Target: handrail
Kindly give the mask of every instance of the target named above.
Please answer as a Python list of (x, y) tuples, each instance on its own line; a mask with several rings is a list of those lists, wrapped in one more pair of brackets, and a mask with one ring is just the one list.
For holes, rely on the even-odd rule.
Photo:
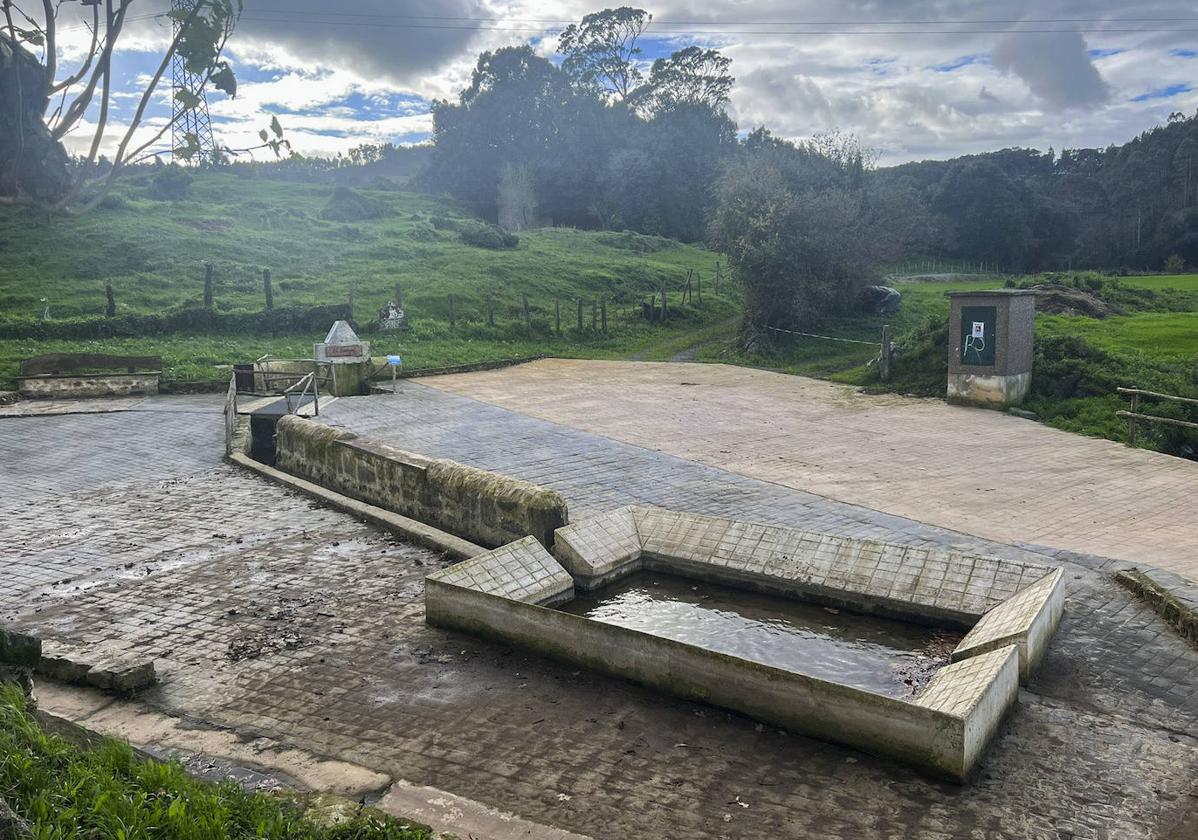
[(1198, 423), (1161, 416), (1144, 414), (1139, 411), (1139, 401), (1142, 396), (1150, 398), (1166, 400), (1189, 405), (1198, 405), (1198, 399), (1189, 398), (1155, 392), (1142, 389), (1117, 387), (1117, 393), (1131, 396), (1131, 411), (1117, 411), (1116, 416), (1127, 420), (1128, 424), (1127, 446), (1135, 446), (1137, 437), (1137, 421), (1153, 422), (1185, 428), (1198, 429)]
[[(319, 417), (319, 389), (318, 378), (314, 372), (308, 374), (302, 379), (283, 391), (283, 395), (286, 401), (288, 414), (296, 414), (303, 406), (305, 399), (311, 386), (313, 394), (314, 415)], [(299, 395), (299, 402), (296, 408), (292, 408), (291, 399), (292, 393), (302, 385), (303, 387)]]
[(1146, 396), (1156, 398), (1169, 400), (1194, 405), (1198, 405), (1198, 399), (1188, 398), (1171, 395), (1140, 389), (1117, 387), (1117, 393), (1139, 396)]

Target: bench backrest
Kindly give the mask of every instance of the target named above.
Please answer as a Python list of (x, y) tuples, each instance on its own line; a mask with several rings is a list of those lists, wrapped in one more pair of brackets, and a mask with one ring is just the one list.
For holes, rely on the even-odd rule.
[(83, 370), (109, 370), (124, 369), (131, 374), (139, 369), (143, 371), (160, 371), (162, 367), (161, 356), (123, 356), (89, 353), (49, 353), (20, 361), (20, 376), (33, 376)]

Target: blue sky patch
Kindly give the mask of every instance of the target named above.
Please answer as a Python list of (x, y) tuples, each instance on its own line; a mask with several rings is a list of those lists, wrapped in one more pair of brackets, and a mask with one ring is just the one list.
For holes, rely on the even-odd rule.
[(1170, 49), (1169, 54), (1173, 56), (1186, 59), (1190, 59), (1198, 57), (1198, 50), (1190, 49)]
[(1104, 58), (1120, 54), (1126, 52), (1126, 49), (1120, 48), (1094, 48), (1087, 51), (1088, 55), (1092, 58)]
[(962, 56), (947, 62), (936, 65), (932, 65), (930, 69), (943, 73), (952, 72), (964, 67), (985, 62), (985, 56), (978, 54), (971, 54)]
[(1157, 99), (1165, 99), (1185, 93), (1190, 92), (1194, 90), (1193, 86), (1187, 83), (1179, 83), (1155, 90), (1143, 93), (1132, 98), (1131, 101), (1136, 102), (1142, 102)]

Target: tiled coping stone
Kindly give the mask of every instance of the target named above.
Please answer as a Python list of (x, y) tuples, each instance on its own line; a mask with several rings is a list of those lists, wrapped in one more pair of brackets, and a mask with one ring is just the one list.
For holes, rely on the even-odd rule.
[[(426, 578), (426, 620), (431, 624), (496, 638), (687, 698), (735, 710), (782, 727), (902, 760), (935, 774), (965, 782), (1042, 654), (1063, 612), (1064, 585), (1060, 568), (870, 541), (633, 505), (555, 531), (555, 558), (529, 536), (430, 575)], [(551, 609), (572, 599), (575, 589), (592, 589), (644, 568), (920, 622), (972, 627), (950, 658), (914, 698), (900, 699), (719, 653), (685, 643)]]

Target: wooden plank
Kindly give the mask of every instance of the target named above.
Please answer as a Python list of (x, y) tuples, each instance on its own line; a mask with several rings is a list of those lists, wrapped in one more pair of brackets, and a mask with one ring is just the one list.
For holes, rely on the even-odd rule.
[(66, 371), (123, 369), (128, 370), (159, 371), (163, 368), (161, 356), (122, 356), (92, 353), (49, 353), (23, 360), (19, 364), (20, 376), (33, 376)]
[(1139, 389), (1118, 387), (1117, 392), (1121, 394), (1132, 395), (1139, 395), (1168, 400), (1187, 404), (1198, 405), (1198, 399), (1187, 398)]
[(1123, 411), (1118, 411), (1117, 416), (1127, 419), (1131, 419), (1158, 422), (1186, 428), (1198, 429), (1198, 423), (1189, 422), (1170, 418)]

